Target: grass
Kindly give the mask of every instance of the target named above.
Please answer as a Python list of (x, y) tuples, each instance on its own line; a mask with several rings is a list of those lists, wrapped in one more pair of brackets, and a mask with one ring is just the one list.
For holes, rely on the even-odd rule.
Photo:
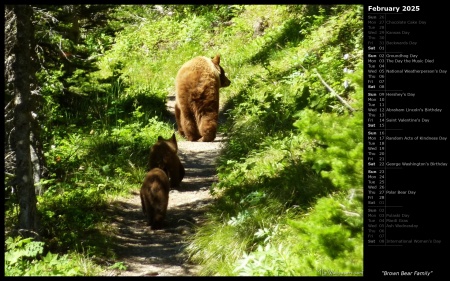
[[(186, 61), (197, 55), (213, 56), (221, 53), (221, 64), (232, 82), (230, 86), (221, 90), (221, 103), (228, 122), (220, 124), (219, 130), (228, 136), (225, 149), (218, 162), (218, 182), (210, 190), (218, 200), (208, 213), (207, 223), (197, 228), (185, 252), (191, 260), (202, 265), (201, 275), (291, 276), (295, 275), (316, 276), (326, 271), (345, 272), (362, 272), (362, 113), (349, 114), (344, 106), (328, 92), (316, 75), (316, 69), (331, 87), (359, 111), (362, 106), (362, 7), (357, 5), (314, 6), (296, 5), (249, 5), (235, 7), (229, 24), (224, 24), (214, 10), (198, 14), (176, 9), (174, 17), (157, 17), (141, 10), (149, 20), (139, 20), (125, 27), (117, 36), (111, 49), (105, 52), (98, 64), (99, 70), (90, 74), (93, 81), (111, 81), (111, 88), (99, 100), (88, 107), (95, 111), (88, 116), (99, 116), (93, 124), (62, 126), (47, 130), (51, 140), (45, 147), (50, 175), (44, 183), (47, 192), (38, 200), (47, 251), (68, 254), (70, 259), (77, 260), (82, 244), (86, 260), (95, 257), (114, 261), (113, 238), (106, 223), (105, 210), (109, 202), (118, 196), (127, 196), (139, 187), (145, 171), (150, 147), (159, 136), (169, 137), (175, 128), (165, 109), (165, 97), (174, 91), (174, 80), (179, 67)], [(253, 24), (263, 17), (269, 20), (262, 36), (254, 36)], [(12, 225), (16, 214), (11, 207), (6, 215), (7, 225)], [(18, 275), (34, 272), (25, 267)], [(344, 68), (353, 70), (352, 76), (345, 73)]]

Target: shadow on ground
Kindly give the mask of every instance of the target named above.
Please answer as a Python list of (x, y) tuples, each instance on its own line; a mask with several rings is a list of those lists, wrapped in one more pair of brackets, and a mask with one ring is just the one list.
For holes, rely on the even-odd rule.
[[(174, 276), (194, 276), (198, 274), (200, 267), (189, 262), (185, 249), (189, 242), (189, 236), (195, 233), (196, 227), (201, 226), (205, 220), (205, 213), (214, 200), (209, 191), (212, 184), (217, 181), (217, 175), (215, 167), (217, 158), (220, 152), (223, 136), (219, 133), (214, 142), (193, 142), (178, 140), (178, 154), (185, 168), (185, 175), (179, 188), (171, 190), (169, 194), (169, 204), (163, 228), (159, 230), (152, 230), (147, 226), (145, 216), (142, 210), (138, 188), (133, 192), (130, 198), (120, 198), (110, 204), (106, 215), (110, 217), (111, 229), (111, 236), (115, 238), (114, 251), (117, 256), (116, 262), (121, 262), (127, 267), (126, 271), (113, 270), (110, 275), (133, 276), (153, 276), (157, 275)], [(176, 127), (174, 115), (174, 108), (175, 96), (169, 95), (167, 102), (167, 110), (172, 113), (169, 121)]]
[[(124, 264), (127, 266), (127, 272), (122, 272), (122, 275), (132, 275), (126, 273), (139, 272), (137, 275), (174, 275), (170, 272), (176, 271), (175, 275), (193, 275), (194, 264), (189, 263), (183, 252), (186, 245), (186, 239), (187, 235), (193, 233), (194, 227), (202, 223), (201, 217), (211, 200), (199, 200), (169, 208), (167, 212), (166, 219), (162, 229), (158, 230), (151, 230), (146, 224), (146, 219), (141, 208), (140, 199), (128, 202), (115, 201), (109, 209), (107, 214), (112, 218), (110, 223), (114, 226), (115, 232), (115, 245), (114, 249), (117, 256), (117, 260), (125, 260)], [(133, 196), (138, 197), (137, 191)], [(146, 270), (137, 268), (136, 265)]]

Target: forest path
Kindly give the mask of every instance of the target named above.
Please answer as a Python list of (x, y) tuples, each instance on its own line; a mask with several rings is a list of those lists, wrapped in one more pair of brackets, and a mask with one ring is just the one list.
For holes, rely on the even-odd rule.
[[(217, 179), (215, 164), (223, 144), (223, 136), (219, 134), (213, 142), (193, 142), (178, 140), (178, 154), (187, 171), (181, 183), (181, 188), (170, 190), (168, 209), (163, 229), (154, 231), (145, 224), (145, 217), (142, 211), (139, 193), (140, 186), (136, 186), (131, 198), (120, 198), (113, 202), (110, 211), (110, 216), (115, 219), (112, 227), (117, 239), (116, 250), (118, 257), (115, 261), (117, 263), (122, 262), (128, 270), (110, 270), (104, 275), (137, 276), (197, 276), (200, 266), (187, 262), (187, 256), (183, 252), (184, 247), (187, 246), (187, 236), (193, 233), (194, 227), (200, 225), (203, 221), (207, 206), (212, 203), (213, 199), (209, 192), (209, 188)], [(167, 109), (174, 115), (175, 95), (168, 96)]]

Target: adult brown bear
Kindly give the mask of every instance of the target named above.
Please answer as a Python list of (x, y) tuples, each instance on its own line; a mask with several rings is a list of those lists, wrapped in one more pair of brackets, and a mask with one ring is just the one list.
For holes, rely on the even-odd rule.
[(159, 168), (165, 171), (170, 180), (170, 187), (179, 187), (181, 182), (184, 177), (185, 173), (185, 168), (177, 154), (178, 148), (175, 133), (173, 133), (172, 137), (168, 139), (164, 139), (162, 136), (158, 136), (157, 142), (151, 147), (150, 152), (149, 164), (148, 166), (149, 170), (155, 168)]
[(229, 86), (231, 82), (226, 76), (224, 70), (220, 65), (220, 55), (217, 54), (213, 59), (207, 57), (201, 56), (196, 57), (185, 63), (178, 72), (176, 78), (176, 92), (175, 115), (179, 134), (185, 137), (190, 141), (197, 141), (210, 142), (214, 140), (216, 136), (218, 122), (219, 104), (219, 88)]
[(169, 179), (167, 175), (162, 169), (158, 168), (152, 168), (147, 174), (141, 187), (140, 191), (140, 195), (143, 213), (146, 215), (148, 225), (151, 226), (151, 229), (157, 229), (161, 228), (166, 215), (168, 205), (170, 184)]

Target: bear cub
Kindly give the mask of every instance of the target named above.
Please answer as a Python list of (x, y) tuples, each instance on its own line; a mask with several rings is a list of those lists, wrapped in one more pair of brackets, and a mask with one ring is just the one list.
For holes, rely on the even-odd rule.
[(218, 125), (219, 103), (219, 88), (227, 87), (232, 83), (225, 74), (224, 70), (220, 64), (220, 56), (218, 53), (213, 59), (203, 56), (198, 56), (183, 64), (179, 70), (176, 77), (176, 91), (175, 114), (179, 134), (183, 136), (190, 141), (197, 141), (210, 142), (215, 139)]
[(148, 165), (148, 170), (155, 168), (159, 168), (165, 171), (165, 172), (169, 178), (171, 187), (175, 188), (179, 187), (181, 182), (184, 177), (185, 173), (185, 168), (177, 154), (178, 148), (175, 133), (173, 133), (172, 137), (168, 139), (162, 138), (162, 136), (158, 136), (157, 142), (151, 147), (150, 152), (149, 164)]
[(147, 223), (151, 228), (152, 230), (161, 228), (166, 215), (168, 205), (170, 184), (169, 183), (169, 179), (166, 173), (162, 169), (158, 168), (154, 168), (148, 172), (141, 187), (140, 192), (140, 197), (142, 206), (142, 210), (145, 215), (147, 219)]

